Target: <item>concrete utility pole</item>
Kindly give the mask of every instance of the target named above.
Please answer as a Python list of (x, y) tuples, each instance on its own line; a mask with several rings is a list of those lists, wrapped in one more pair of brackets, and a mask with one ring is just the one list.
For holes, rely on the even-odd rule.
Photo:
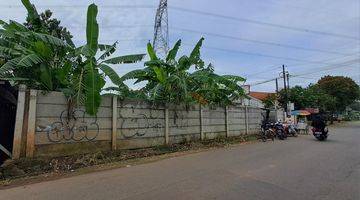
[(168, 21), (168, 15), (167, 4), (167, 0), (160, 0), (159, 6), (156, 13), (155, 19), (154, 32), (153, 45), (155, 52), (161, 55), (162, 56), (166, 56), (167, 53), (169, 49), (169, 42)]
[(286, 73), (287, 77), (287, 90), (290, 91), (290, 84), (289, 80), (290, 76), (289, 72)]
[(285, 94), (285, 104), (284, 108), (286, 113), (289, 114), (287, 113), (288, 95), (288, 91), (286, 83), (286, 78), (285, 65), (282, 65), (283, 71), (282, 73), (283, 75), (284, 88)]

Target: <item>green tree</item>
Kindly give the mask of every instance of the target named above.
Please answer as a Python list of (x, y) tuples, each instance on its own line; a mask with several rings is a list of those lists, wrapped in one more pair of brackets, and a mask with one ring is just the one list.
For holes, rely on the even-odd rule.
[(344, 111), (346, 107), (350, 105), (355, 102), (355, 100), (359, 99), (360, 95), (360, 90), (358, 85), (350, 78), (341, 76), (325, 76), (319, 80), (317, 84), (320, 90), (324, 91), (324, 93), (328, 94), (336, 99), (336, 103), (335, 107), (337, 111)]
[(193, 66), (197, 68), (202, 67), (203, 63), (200, 59), (200, 49), (203, 39), (201, 38), (189, 56), (183, 56), (178, 59), (176, 57), (181, 44), (181, 40), (177, 41), (172, 49), (168, 53), (165, 59), (158, 58), (151, 44), (149, 42), (147, 46), (148, 55), (150, 59), (149, 61), (145, 62), (145, 68), (129, 72), (122, 77), (122, 80), (136, 79), (135, 83), (146, 82), (146, 85), (141, 90), (147, 97), (148, 100), (170, 102), (178, 103), (191, 101), (191, 96), (189, 96), (189, 90), (188, 86), (189, 78), (189, 68)]
[[(288, 90), (288, 101), (293, 102), (294, 104), (295, 110), (299, 110), (307, 108), (318, 108), (323, 112), (334, 112), (334, 109), (336, 109), (336, 102), (335, 98), (327, 94), (316, 84), (317, 85), (309, 85), (308, 87), (304, 88), (300, 86), (296, 86)], [(279, 101), (282, 106), (284, 106), (285, 102), (285, 91), (281, 90), (279, 94)]]
[(232, 75), (219, 75), (214, 72), (214, 68), (210, 65), (208, 67), (200, 69), (194, 72), (190, 76), (191, 80), (190, 85), (191, 90), (191, 94), (196, 101), (203, 104), (207, 104), (228, 105), (240, 98), (245, 96), (244, 90), (241, 86), (245, 81), (245, 79), (241, 77)]
[(76, 48), (69, 44), (73, 42), (65, 41), (50, 34), (35, 31), (41, 30), (42, 25), (39, 20), (35, 7), (26, 0), (22, 0), (28, 11), (28, 19), (32, 24), (36, 24), (37, 28), (32, 27), (33, 30), (15, 21), (5, 22), (0, 20), (0, 78), (13, 81), (16, 84), (24, 83), (30, 88), (52, 91), (63, 91), (68, 98), (69, 102), (69, 109), (80, 104), (84, 104), (87, 112), (92, 115), (96, 114), (101, 101), (101, 90), (105, 83), (105, 76), (109, 77), (112, 82), (118, 85), (123, 84), (120, 78), (117, 74), (108, 64), (115, 64), (132, 63), (140, 61), (144, 56), (144, 54), (130, 55), (109, 58), (110, 55), (116, 51), (116, 42), (112, 45), (108, 45), (98, 44), (99, 29), (96, 18), (98, 12), (96, 4), (92, 4), (88, 7), (86, 32), (87, 42), (84, 46)]
[[(288, 92), (287, 96), (287, 100), (294, 103), (294, 106), (296, 110), (303, 109), (310, 106), (314, 100), (315, 97), (313, 95), (315, 94), (310, 93), (307, 89), (300, 86), (296, 86), (292, 88), (291, 88), (286, 92)], [(279, 102), (282, 107), (286, 106), (285, 105), (286, 99), (286, 95), (285, 90), (281, 90), (279, 93)]]
[[(237, 76), (227, 75), (222, 75), (222, 76), (215, 74), (212, 66), (210, 65), (206, 67), (200, 57), (200, 49), (204, 39), (202, 37), (195, 46), (189, 56), (184, 55), (177, 59), (177, 53), (181, 45), (181, 40), (177, 41), (172, 49), (168, 53), (165, 59), (158, 58), (149, 42), (147, 48), (150, 61), (145, 62), (145, 68), (132, 71), (126, 74), (122, 78), (123, 81), (131, 79), (135, 79), (135, 83), (146, 82), (145, 86), (139, 90), (145, 94), (141, 96), (146, 96), (148, 100), (155, 101), (159, 101), (175, 103), (187, 103), (196, 102), (204, 104), (215, 103), (229, 104), (235, 99), (245, 94), (239, 83), (246, 81), (242, 78)], [(122, 89), (124, 87), (118, 87), (118, 90), (124, 93)], [(194, 72), (192, 74), (189, 69), (193, 67)]]
[(29, 0), (22, 0), (23, 5), (24, 5), (27, 10), (27, 15), (26, 22), (23, 24), (31, 31), (33, 31), (39, 33), (43, 33), (48, 34), (67, 42), (70, 45), (74, 47), (74, 45), (71, 39), (73, 37), (69, 31), (68, 32), (67, 28), (60, 25), (61, 21), (55, 18), (52, 18), (52, 14), (53, 14), (50, 10), (46, 10), (43, 12), (39, 14), (38, 13), (36, 8), (35, 5), (31, 4)]

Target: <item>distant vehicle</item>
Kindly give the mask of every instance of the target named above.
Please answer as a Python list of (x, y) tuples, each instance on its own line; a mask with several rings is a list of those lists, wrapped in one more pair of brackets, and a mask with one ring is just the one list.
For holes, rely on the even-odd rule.
[(316, 115), (313, 120), (311, 125), (313, 126), (312, 132), (313, 132), (314, 137), (320, 141), (326, 140), (328, 136), (328, 129), (326, 127), (326, 122), (322, 116), (320, 115)]
[(314, 137), (320, 141), (323, 141), (327, 139), (328, 135), (328, 130), (329, 129), (325, 128), (322, 130), (318, 128), (313, 128), (312, 130)]

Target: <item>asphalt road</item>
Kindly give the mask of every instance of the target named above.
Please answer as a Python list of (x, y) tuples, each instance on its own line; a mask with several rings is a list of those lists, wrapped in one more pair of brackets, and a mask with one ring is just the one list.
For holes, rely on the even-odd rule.
[(319, 199), (334, 200), (360, 200), (360, 123), (354, 123), (342, 127), (330, 128), (329, 140), (325, 142), (318, 142), (311, 136), (303, 136), (296, 138), (291, 138), (286, 141), (279, 141), (235, 146), (230, 148), (213, 150), (131, 167), (105, 171), (18, 187), (0, 191), (0, 200), (31, 199), (41, 200), (48, 199), (54, 200), (61, 199), (96, 200), (109, 199), (169, 199), (173, 200), (182, 199), (231, 199), (260, 200), (264, 199), (279, 200), (304, 200), (308, 199), (315, 200)]

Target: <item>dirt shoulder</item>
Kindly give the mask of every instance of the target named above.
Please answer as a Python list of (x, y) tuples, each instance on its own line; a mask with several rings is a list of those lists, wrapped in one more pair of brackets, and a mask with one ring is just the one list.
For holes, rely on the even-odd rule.
[(221, 148), (252, 143), (257, 141), (256, 135), (247, 135), (247, 136), (224, 138), (219, 138), (212, 140), (192, 142), (143, 149), (125, 150), (98, 152), (91, 154), (86, 154), (60, 157), (50, 158), (45, 157), (30, 159), (8, 160), (0, 167), (0, 190), (2, 189), (57, 179), (110, 169), (125, 167), (153, 162), (164, 159), (174, 157), (205, 151), (212, 149)]

